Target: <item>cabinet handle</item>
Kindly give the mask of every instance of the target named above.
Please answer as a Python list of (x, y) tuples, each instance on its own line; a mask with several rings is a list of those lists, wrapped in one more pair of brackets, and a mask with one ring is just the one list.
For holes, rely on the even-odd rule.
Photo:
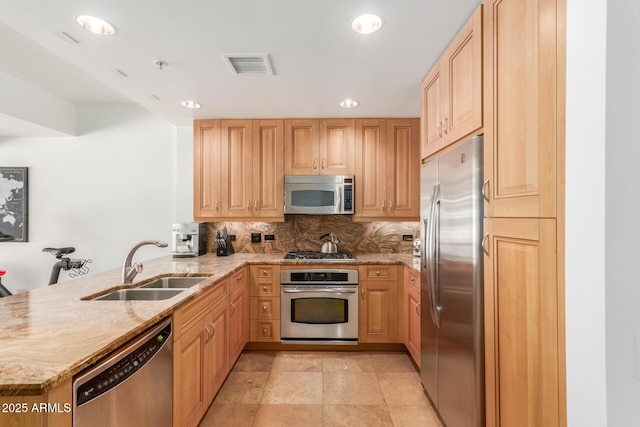
[(262, 290), (266, 292), (268, 290), (267, 286), (263, 286), (262, 289)]
[(246, 205), (246, 209), (249, 210), (250, 210), (250, 200), (248, 200)]
[(216, 201), (216, 205), (215, 208), (217, 212), (219, 209), (219, 201)]
[(266, 312), (267, 311), (267, 307), (268, 306), (264, 305), (262, 306), (262, 310)]
[(325, 164), (326, 160), (324, 159), (322, 159), (322, 162), (321, 167), (324, 171), (325, 167)]
[(313, 169), (317, 169), (318, 165), (318, 163), (317, 159), (314, 159), (313, 165)]
[(265, 277), (267, 275), (267, 271), (266, 270), (262, 270), (262, 273)]
[(383, 200), (382, 203), (382, 210), (384, 211), (386, 208), (385, 204), (385, 200)]
[(236, 281), (239, 282), (243, 279), (242, 275), (241, 275), (237, 277), (236, 276)]
[(415, 309), (418, 316), (420, 317), (420, 313), (419, 309), (420, 303), (417, 303)]
[(442, 122), (438, 123), (437, 128), (437, 133), (440, 138), (442, 137), (441, 128), (441, 123)]
[(231, 315), (235, 314), (235, 307), (234, 303), (230, 303), (232, 309), (231, 314)]
[(389, 202), (389, 209), (392, 210), (393, 210), (393, 202), (391, 199)]
[(489, 236), (488, 232), (487, 234), (485, 234), (482, 240), (482, 242), (481, 244), (483, 252), (488, 256), (489, 256), (489, 252), (488, 248), (486, 244), (488, 240)]
[(207, 336), (205, 340), (205, 344), (208, 343), (211, 337), (211, 332), (208, 327), (209, 326), (205, 326), (205, 331), (207, 332)]
[(254, 210), (257, 211), (258, 209), (258, 207), (257, 200), (254, 200)]
[(380, 276), (380, 274), (381, 274), (379, 270), (377, 270), (375, 274), (378, 276)]
[(262, 330), (263, 334), (265, 334), (266, 336), (267, 332), (267, 328), (263, 328)]
[(361, 290), (361, 294), (364, 299), (364, 297), (365, 291), (363, 287)]
[(489, 198), (487, 190), (488, 188), (489, 183), (489, 179), (488, 179), (484, 181), (482, 188), (482, 195), (484, 199), (488, 202), (489, 202)]
[(411, 282), (415, 282), (415, 277), (411, 276), (410, 279)]
[(445, 135), (449, 134), (448, 133), (447, 127), (448, 125), (448, 118), (445, 118), (444, 122), (443, 123), (443, 130)]
[(212, 329), (211, 336), (213, 337), (216, 331), (216, 329), (212, 322), (210, 322), (209, 325), (210, 325)]

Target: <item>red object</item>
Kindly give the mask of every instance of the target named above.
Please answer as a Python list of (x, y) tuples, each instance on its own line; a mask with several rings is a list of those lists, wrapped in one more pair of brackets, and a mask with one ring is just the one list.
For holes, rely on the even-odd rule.
[(2, 276), (6, 274), (6, 271), (2, 270), (0, 270), (0, 276)]

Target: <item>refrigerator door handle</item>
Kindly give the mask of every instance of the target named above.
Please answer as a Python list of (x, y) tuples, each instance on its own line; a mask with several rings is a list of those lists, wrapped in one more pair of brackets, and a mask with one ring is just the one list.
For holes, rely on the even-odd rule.
[(437, 191), (434, 199), (433, 218), (434, 240), (433, 257), (432, 262), (433, 266), (434, 278), (433, 294), (434, 316), (436, 320), (436, 326), (440, 328), (440, 315), (442, 308), (439, 304), (439, 289), (440, 285), (439, 278), (439, 254), (440, 232), (440, 183), (437, 184)]
[(427, 234), (429, 238), (426, 252), (427, 260), (428, 277), (427, 284), (430, 302), (430, 309), (432, 320), (438, 329), (440, 326), (438, 311), (436, 291), (437, 283), (437, 277), (436, 273), (437, 263), (436, 257), (437, 251), (437, 228), (436, 213), (440, 187), (438, 182), (436, 183), (433, 189), (431, 203), (429, 210), (428, 230)]

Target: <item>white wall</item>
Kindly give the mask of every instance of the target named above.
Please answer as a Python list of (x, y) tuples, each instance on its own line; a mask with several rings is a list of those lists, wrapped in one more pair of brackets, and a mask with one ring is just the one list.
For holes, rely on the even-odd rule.
[(606, 364), (605, 357), (606, 336), (605, 331), (605, 205), (605, 128), (606, 0), (567, 0), (568, 27), (567, 32), (567, 94), (566, 149), (566, 290), (567, 400), (568, 425), (572, 427), (607, 426)]
[(640, 29), (640, 2), (636, 0), (608, 0), (607, 27), (606, 175), (606, 322), (608, 426), (640, 426), (640, 277), (637, 266), (640, 261), (640, 187), (640, 148), (637, 123), (640, 116)]
[[(171, 235), (171, 224), (176, 220), (176, 127), (137, 106), (129, 105), (78, 105), (78, 136), (57, 138), (0, 138), (0, 164), (4, 166), (29, 166), (29, 241), (25, 243), (0, 243), (0, 268), (8, 271), (2, 282), (13, 292), (19, 289), (32, 289), (47, 285), (54, 257), (40, 251), (45, 247), (75, 246), (77, 258), (91, 258), (90, 273), (120, 267), (128, 250), (140, 240), (157, 239), (169, 242)], [(170, 250), (147, 246), (139, 250), (136, 260), (148, 259), (167, 254)], [(61, 281), (68, 280), (63, 273)]]
[(176, 186), (178, 190), (176, 196), (176, 222), (193, 222), (193, 162), (193, 126), (177, 127), (176, 161), (177, 169)]

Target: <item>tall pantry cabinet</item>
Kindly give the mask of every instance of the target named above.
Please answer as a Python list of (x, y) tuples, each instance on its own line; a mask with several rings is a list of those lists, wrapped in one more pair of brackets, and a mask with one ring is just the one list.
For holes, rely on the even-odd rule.
[(485, 180), (483, 191), (486, 200), (484, 249), (485, 253), (485, 314), (486, 418), (488, 427), (509, 427), (566, 426), (564, 339), (563, 217), (565, 44), (566, 0), (489, 0), (484, 5), (484, 144)]

